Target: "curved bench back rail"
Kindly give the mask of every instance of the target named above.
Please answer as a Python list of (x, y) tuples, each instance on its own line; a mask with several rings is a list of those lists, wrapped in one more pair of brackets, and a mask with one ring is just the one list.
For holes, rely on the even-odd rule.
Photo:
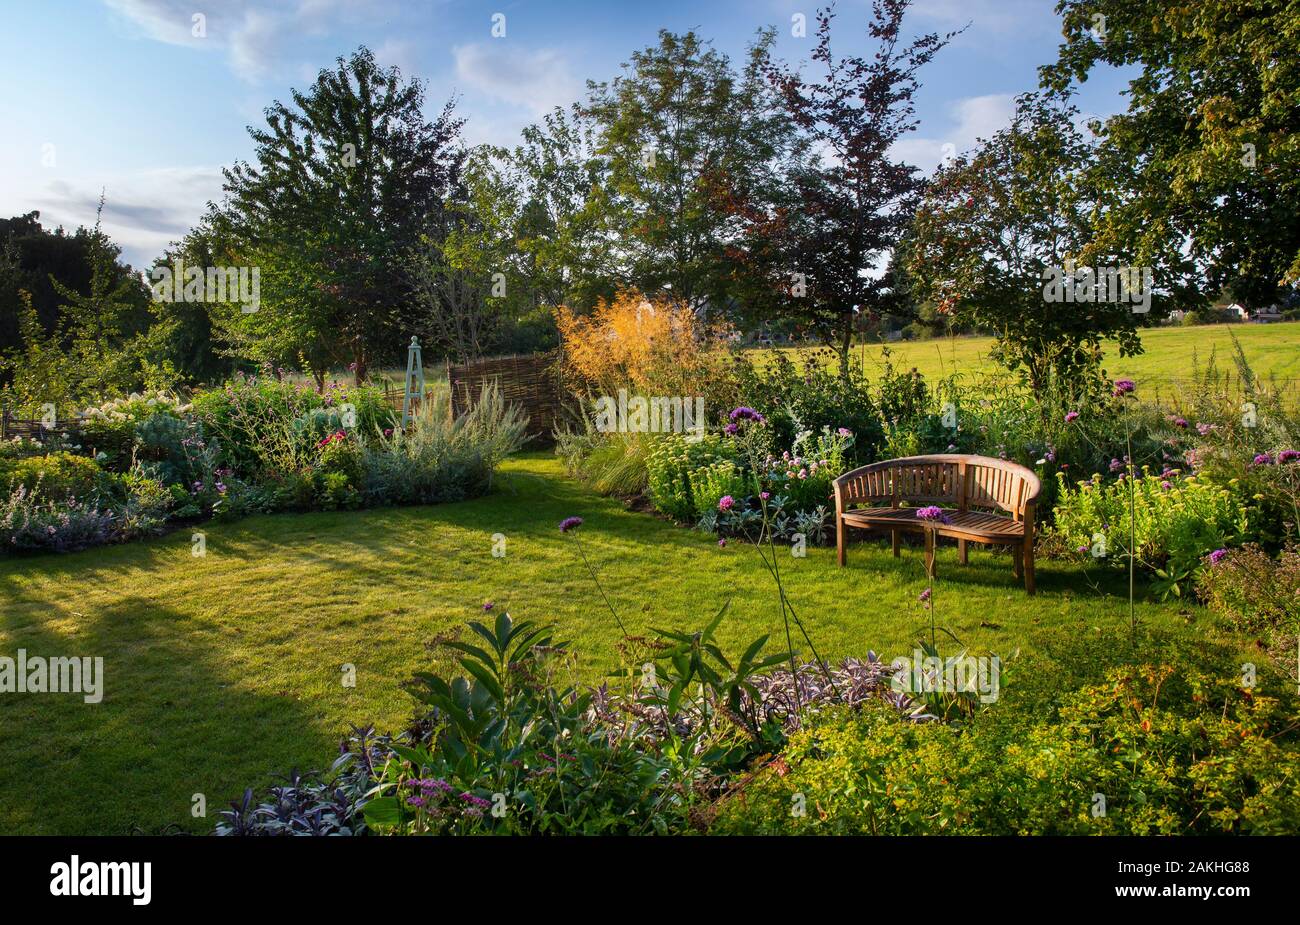
[(834, 481), (837, 507), (842, 511), (854, 506), (918, 506), (933, 505), (960, 510), (992, 510), (1005, 512), (1020, 522), (1041, 491), (1041, 482), (1035, 473), (1021, 465), (1000, 459), (960, 454), (939, 454), (880, 461), (846, 473)]

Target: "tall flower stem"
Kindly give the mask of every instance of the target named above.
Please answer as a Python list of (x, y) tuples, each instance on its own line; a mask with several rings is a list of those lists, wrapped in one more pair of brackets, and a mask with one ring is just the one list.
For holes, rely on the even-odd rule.
[(1125, 409), (1126, 439), (1126, 451), (1128, 459), (1129, 527), (1129, 600), (1131, 634), (1136, 638), (1135, 593), (1135, 467), (1132, 448), (1132, 431), (1128, 408), (1126, 404)]
[[(764, 517), (764, 532), (771, 557), (770, 563), (762, 551), (762, 535), (758, 548), (760, 557), (776, 582), (782, 607), (782, 615), (786, 630), (789, 649), (792, 654), (792, 674), (794, 671), (793, 648), (789, 630), (789, 619), (793, 620), (803, 638), (808, 645), (814, 661), (821, 670), (834, 695), (838, 698), (838, 689), (825, 661), (820, 655), (806, 628), (798, 616), (785, 591), (783, 582), (781, 578), (773, 534), (769, 527), (766, 499), (763, 499), (760, 491), (760, 501)], [(797, 696), (797, 672), (794, 676)]]
[(571, 534), (581, 557), (594, 582), (624, 637), (629, 635), (603, 589), (596, 572), (589, 562), (575, 531)]

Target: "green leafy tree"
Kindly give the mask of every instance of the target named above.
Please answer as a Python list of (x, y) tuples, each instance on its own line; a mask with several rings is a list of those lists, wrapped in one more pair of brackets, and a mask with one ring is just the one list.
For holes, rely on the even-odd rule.
[[(60, 300), (53, 325), (44, 324), (27, 287), (18, 288), (18, 344), (8, 349), (0, 370), (16, 403), (30, 411), (51, 402), (61, 415), (72, 412), (76, 406), (108, 392), (129, 390), (143, 384), (141, 352), (147, 324), (147, 291), (141, 279), (118, 262), (120, 249), (106, 236), (98, 218), (94, 227), (85, 231), (87, 281), (82, 291), (50, 275), (47, 282)], [(12, 239), (5, 244), (0, 262), (0, 291), (6, 291), (23, 279), (16, 257), (18, 250)]]
[(660, 31), (658, 44), (634, 53), (621, 76), (607, 83), (592, 83), (586, 112), (595, 122), (598, 153), (607, 159), (608, 173), (592, 206), (602, 218), (604, 231), (618, 240), (620, 283), (649, 294), (667, 292), (696, 311), (722, 310), (730, 300), (737, 268), (728, 252), (737, 237), (732, 217), (715, 205), (719, 190), (730, 185), (758, 192), (780, 181), (774, 168), (792, 137), (786, 117), (778, 107), (762, 71), (775, 35), (764, 31), (750, 47), (745, 68), (737, 74), (729, 60), (691, 32), (681, 35)]
[(1057, 62), (1041, 70), (1044, 86), (1059, 90), (1088, 77), (1099, 64), (1142, 69), (1128, 84), (1128, 111), (1107, 119), (1099, 152), (1114, 204), (1096, 230), (1103, 246), (1113, 251), (1133, 251), (1137, 263), (1155, 266), (1185, 304), (1213, 299), (1225, 286), (1248, 308), (1280, 301), (1286, 286), (1300, 281), (1300, 54), (1300, 10), (1292, 0), (1062, 0), (1057, 5), (1064, 37)]
[(306, 92), (292, 92), (293, 107), (277, 101), (267, 111), (267, 128), (249, 130), (256, 147), (254, 164), (242, 162), (226, 170), (224, 218), (244, 260), (261, 268), (263, 305), (258, 313), (229, 314), (221, 325), (231, 342), (263, 357), (293, 360), (302, 352), (317, 371), (327, 364), (349, 363), (361, 382), (374, 362), (395, 360), (415, 311), (406, 266), (410, 251), (437, 220), (456, 184), (464, 156), (458, 141), (461, 124), (450, 100), (431, 123), (423, 116), (424, 84), (405, 80), (397, 68), (381, 68), (365, 47), (321, 73)]
[(1133, 303), (1126, 301), (1066, 301), (1048, 296), (1053, 273), (1071, 273), (1070, 261), (1084, 267), (1101, 256), (1093, 246), (1093, 220), (1098, 201), (1089, 188), (1092, 150), (1078, 127), (1078, 112), (1066, 101), (1029, 93), (1019, 98), (1011, 125), (937, 171), (916, 213), (907, 255), (916, 295), (958, 321), (995, 334), (995, 357), (1009, 369), (1020, 371), (1035, 389), (1044, 388), (1053, 374), (1068, 383), (1099, 369), (1101, 340), (1116, 338), (1123, 356), (1141, 352)]
[(499, 151), (508, 188), (514, 192), (516, 207), (512, 217), (515, 229), (515, 246), (520, 258), (519, 271), (529, 288), (535, 308), (562, 305), (581, 311), (614, 296), (620, 274), (615, 243), (607, 233), (603, 209), (608, 201), (603, 191), (608, 175), (607, 162), (597, 153), (596, 125), (577, 103), (568, 110), (557, 107), (538, 123), (523, 128), (521, 144), (508, 153)]

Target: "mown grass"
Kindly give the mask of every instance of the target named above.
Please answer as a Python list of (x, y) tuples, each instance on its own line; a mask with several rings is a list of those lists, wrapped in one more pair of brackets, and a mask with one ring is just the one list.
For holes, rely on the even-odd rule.
[[(1203, 368), (1213, 356), (1221, 377), (1225, 372), (1235, 378), (1232, 339), (1235, 335), (1256, 375), (1265, 381), (1274, 376), (1292, 392), (1300, 391), (1300, 321), (1270, 324), (1243, 324), (1143, 329), (1140, 333), (1145, 352), (1135, 357), (1120, 358), (1114, 344), (1107, 345), (1105, 367), (1112, 378), (1129, 377), (1141, 383), (1148, 397), (1156, 390), (1171, 397), (1194, 380), (1194, 360)], [(861, 345), (854, 350), (869, 375), (883, 369), (884, 349), (888, 349), (894, 367), (905, 370), (915, 367), (929, 380), (956, 374), (996, 373), (998, 367), (988, 356), (993, 340), (988, 337), (954, 337), (876, 345)], [(805, 348), (781, 348), (801, 352)]]
[[(0, 694), (0, 833), (122, 833), (132, 828), (209, 830), (215, 813), (247, 786), (264, 784), (291, 768), (325, 768), (351, 723), (399, 730), (414, 706), (399, 684), (418, 670), (451, 668), (428, 647), (433, 639), (480, 615), (486, 599), (518, 618), (554, 622), (578, 653), (577, 680), (597, 682), (618, 660), (616, 627), (558, 521), (572, 514), (586, 519), (579, 536), (613, 603), (633, 634), (659, 627), (701, 628), (727, 599), (732, 604), (719, 636), (733, 650), (764, 632), (783, 638), (775, 589), (752, 547), (717, 541), (601, 498), (562, 476), (558, 462), (539, 453), (508, 461), (495, 494), (470, 502), (433, 507), (258, 517), (205, 525), (207, 555), (193, 557), (189, 529), (150, 541), (62, 556), (0, 560), (0, 654), (103, 656), (106, 676), (104, 702), (87, 706), (78, 695)], [(1037, 598), (1025, 597), (1005, 556), (975, 550), (966, 569), (945, 546), (935, 593), (938, 619), (974, 650), (1008, 655), (1066, 637), (1122, 640), (1128, 631), (1127, 587), (1118, 574), (1041, 562)], [(928, 620), (916, 599), (925, 582), (919, 549), (891, 558), (887, 543), (869, 542), (851, 549), (848, 569), (836, 569), (833, 549), (809, 548), (807, 559), (781, 558), (789, 595), (824, 656), (907, 654)], [(1182, 639), (1211, 632), (1204, 612), (1144, 601), (1137, 613), (1148, 626)], [(191, 817), (193, 795), (206, 797), (208, 819)], [(341, 666), (356, 665), (356, 688), (343, 687)], [(493, 534), (506, 535), (506, 557), (493, 558)]]

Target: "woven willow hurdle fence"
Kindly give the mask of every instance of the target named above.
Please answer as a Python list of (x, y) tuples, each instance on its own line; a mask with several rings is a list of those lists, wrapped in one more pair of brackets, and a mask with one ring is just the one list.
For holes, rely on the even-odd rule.
[(486, 358), (455, 365), (447, 364), (447, 379), (451, 397), (451, 414), (456, 417), (468, 410), (478, 401), (484, 385), (496, 381), (505, 403), (519, 406), (529, 417), (528, 434), (533, 443), (552, 444), (555, 426), (563, 417), (564, 396), (558, 370), (558, 354), (553, 351), (545, 353)]

